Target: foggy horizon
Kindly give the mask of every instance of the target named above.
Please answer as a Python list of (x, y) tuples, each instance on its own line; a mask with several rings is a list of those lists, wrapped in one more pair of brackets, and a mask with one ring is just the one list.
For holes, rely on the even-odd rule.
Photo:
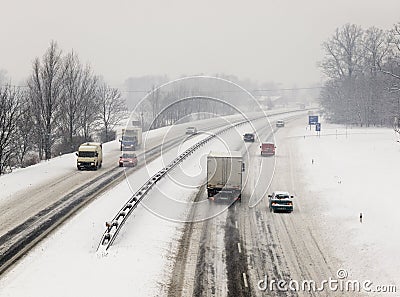
[(95, 73), (102, 76), (112, 85), (122, 85), (127, 78), (151, 75), (165, 75), (172, 79), (186, 75), (202, 74), (206, 75), (227, 74), (259, 82), (273, 82), (285, 87), (305, 87), (322, 82), (324, 78), (317, 64), (323, 57), (322, 43), (330, 38), (336, 29), (348, 23), (359, 25), (365, 29), (372, 26), (387, 30), (399, 21), (400, 2), (393, 0), (366, 3), (360, 0), (350, 2), (342, 0), (335, 3), (315, 0), (297, 2), (287, 1), (257, 1), (238, 3), (223, 1), (190, 2), (181, 0), (165, 3), (161, 1), (118, 1), (113, 3), (102, 1), (70, 1), (67, 7), (54, 6), (50, 0), (3, 3), (3, 10), (8, 12), (2, 17), (0, 31), (4, 39), (0, 51), (0, 69), (6, 71), (13, 84), (20, 84), (30, 75), (34, 58), (42, 56), (53, 39), (64, 53), (74, 50), (82, 62), (90, 64)]

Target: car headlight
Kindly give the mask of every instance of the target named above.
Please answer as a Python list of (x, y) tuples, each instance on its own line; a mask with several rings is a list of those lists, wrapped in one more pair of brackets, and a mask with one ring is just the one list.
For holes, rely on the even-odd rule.
[(93, 163), (91, 163), (91, 165), (96, 165)]
[(81, 165), (81, 163), (79, 162), (76, 164)]

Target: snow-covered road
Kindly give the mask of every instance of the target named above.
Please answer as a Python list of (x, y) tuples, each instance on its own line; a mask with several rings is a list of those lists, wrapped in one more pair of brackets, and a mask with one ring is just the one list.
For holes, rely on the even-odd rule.
[[(192, 225), (191, 233), (192, 239), (186, 242), (189, 252), (182, 253), (180, 245), (187, 225), (180, 222), (195, 214), (191, 210), (191, 202), (200, 192), (202, 181), (201, 177), (203, 156), (211, 149), (206, 147), (193, 155), (146, 197), (147, 203), (140, 206), (124, 227), (106, 257), (96, 255), (97, 245), (103, 231), (105, 219), (111, 218), (137, 187), (142, 185), (144, 177), (164, 164), (177, 153), (166, 154), (133, 173), (128, 179), (94, 201), (39, 244), (0, 280), (0, 296), (72, 296), (121, 294), (132, 291), (137, 296), (191, 296), (196, 289), (195, 280), (199, 277), (197, 264), (206, 227), (216, 235), (206, 242), (215, 252), (202, 255), (206, 263), (215, 262), (215, 266), (205, 266), (203, 281), (222, 295), (229, 295), (229, 276), (224, 274), (226, 257), (225, 223), (236, 217), (243, 251), (247, 256), (249, 286), (253, 296), (266, 296), (266, 292), (257, 290), (257, 283), (265, 274), (286, 279), (313, 279), (317, 281), (336, 276), (337, 269), (346, 269), (349, 279), (370, 280), (377, 285), (398, 284), (398, 272), (400, 243), (394, 234), (400, 225), (400, 220), (397, 215), (396, 182), (397, 155), (400, 151), (391, 129), (348, 129), (346, 137), (343, 127), (324, 124), (321, 137), (316, 137), (314, 131), (306, 130), (306, 117), (294, 122), (276, 134), (277, 148), (277, 163), (276, 172), (270, 191), (285, 188), (296, 195), (295, 211), (291, 214), (273, 214), (268, 211), (265, 196), (250, 214), (245, 198), (235, 215), (224, 212), (209, 226), (203, 227), (212, 220), (201, 221)], [(246, 197), (253, 191), (257, 196), (263, 195), (267, 182), (262, 187), (257, 180), (260, 174), (271, 174), (272, 159), (264, 158), (265, 166), (260, 168), (257, 143), (247, 144), (250, 154), (248, 172), (256, 173), (247, 181)], [(181, 265), (193, 281), (183, 278), (178, 286), (183, 290), (174, 295), (169, 290), (176, 263), (182, 255), (186, 258)], [(165, 196), (175, 198), (183, 207), (169, 208)], [(210, 211), (197, 204), (198, 219)], [(231, 148), (238, 144), (234, 137), (228, 135), (226, 140)], [(222, 149), (226, 143), (220, 142), (221, 147), (214, 143), (212, 148)], [(185, 187), (179, 187), (176, 180), (184, 180)], [(315, 295), (332, 296), (329, 291)], [(363, 222), (359, 220), (359, 212), (363, 212)], [(218, 277), (213, 279), (211, 272)]]

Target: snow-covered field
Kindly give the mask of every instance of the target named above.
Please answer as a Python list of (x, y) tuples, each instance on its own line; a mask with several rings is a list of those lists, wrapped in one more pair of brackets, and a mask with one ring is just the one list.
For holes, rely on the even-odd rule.
[[(349, 128), (346, 133), (346, 127), (322, 123), (321, 137), (317, 137), (315, 131), (306, 130), (304, 126), (293, 131), (293, 144), (297, 146), (300, 162), (299, 167), (309, 193), (315, 200), (315, 212), (310, 212), (321, 229), (321, 232), (334, 252), (336, 257), (343, 261), (343, 269), (348, 270), (348, 279), (365, 280), (370, 280), (376, 285), (396, 284), (398, 292), (400, 288), (400, 238), (397, 233), (400, 228), (400, 216), (398, 215), (400, 204), (398, 189), (400, 161), (400, 145), (396, 140), (393, 130), (384, 128)], [(362, 223), (359, 219), (362, 212)]]

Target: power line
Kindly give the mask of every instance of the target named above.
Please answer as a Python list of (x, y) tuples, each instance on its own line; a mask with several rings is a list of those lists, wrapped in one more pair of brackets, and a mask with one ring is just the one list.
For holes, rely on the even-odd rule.
[[(269, 89), (260, 89), (250, 90), (250, 92), (265, 92), (282, 91), (286, 91), (303, 90), (307, 90), (320, 89), (324, 87), (322, 86), (318, 86), (314, 87), (305, 87), (293, 88), (289, 88)], [(121, 92), (132, 93), (148, 93), (152, 91), (150, 90), (121, 90)], [(241, 90), (224, 90), (222, 91), (217, 91), (220, 92), (244, 92)]]

